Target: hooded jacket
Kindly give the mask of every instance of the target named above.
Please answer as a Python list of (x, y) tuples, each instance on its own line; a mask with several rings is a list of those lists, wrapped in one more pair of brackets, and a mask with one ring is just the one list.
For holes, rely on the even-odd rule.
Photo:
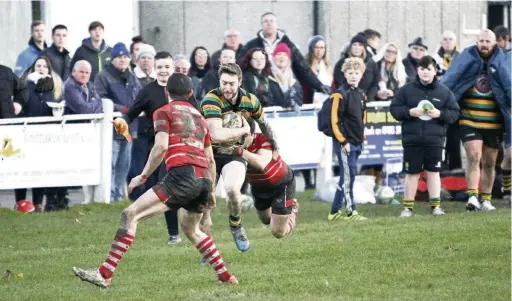
[(18, 57), (16, 62), (16, 66), (14, 70), (15, 74), (19, 77), (23, 74), (23, 72), (31, 66), (39, 55), (41, 51), (47, 48), (47, 44), (45, 42), (44, 44), (44, 48), (42, 49), (38, 48), (35, 44), (33, 38), (30, 38), (29, 43), (28, 41), (28, 46), (25, 50), (20, 53)]
[(87, 38), (82, 41), (82, 45), (77, 49), (72, 59), (70, 65), (72, 69), (76, 62), (80, 60), (84, 60), (88, 61), (91, 65), (91, 74), (90, 81), (94, 82), (96, 75), (104, 69), (106, 63), (110, 62), (112, 49), (110, 46), (107, 46), (105, 40), (103, 40), (99, 50), (93, 47), (91, 38)]
[(28, 91), (26, 83), (18, 78), (11, 69), (5, 66), (0, 65), (0, 119), (5, 118), (14, 118), (15, 116), (14, 106), (13, 103), (15, 102), (19, 104), (23, 107), (25, 106), (28, 100)]
[[(446, 134), (447, 125), (456, 122), (459, 116), (459, 107), (453, 93), (445, 86), (440, 83), (434, 78), (433, 82), (427, 85), (423, 85), (417, 76), (415, 81), (406, 84), (400, 89), (393, 99), (390, 108), (391, 115), (397, 120), (401, 121), (402, 139), (402, 145), (405, 147), (419, 147), (423, 146), (444, 147)], [(440, 117), (425, 121), (410, 115), (410, 109), (417, 107), (422, 100), (428, 100), (441, 112)]]
[[(496, 101), (504, 118), (506, 131), (505, 140), (506, 145), (510, 145), (511, 135), (511, 60), (510, 53), (506, 53), (499, 47), (496, 46), (488, 60), (487, 65), (490, 83)], [(475, 84), (478, 76), (486, 65), (479, 53), (476, 45), (465, 49), (461, 52), (448, 70), (443, 76), (442, 83), (448, 87), (454, 94), (456, 99), (459, 101), (467, 90)]]

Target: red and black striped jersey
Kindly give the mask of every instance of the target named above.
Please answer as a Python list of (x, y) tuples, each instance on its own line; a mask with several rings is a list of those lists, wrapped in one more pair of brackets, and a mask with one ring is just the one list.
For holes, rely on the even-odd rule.
[[(281, 185), (284, 182), (288, 181), (291, 173), (287, 165), (280, 156), (276, 159), (272, 159), (267, 165), (263, 171), (256, 170), (249, 165), (247, 172), (247, 178), (249, 182), (253, 185), (262, 186), (267, 186), (272, 187)], [(259, 149), (264, 149), (272, 151), (271, 145), (269, 139), (262, 134), (255, 134), (254, 142), (248, 147), (247, 151), (253, 153), (257, 153)]]

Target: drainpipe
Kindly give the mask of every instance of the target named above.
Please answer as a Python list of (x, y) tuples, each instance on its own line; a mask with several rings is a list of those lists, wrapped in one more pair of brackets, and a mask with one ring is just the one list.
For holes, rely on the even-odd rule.
[(319, 5), (320, 5), (319, 1), (315, 1), (317, 0), (313, 1), (313, 35), (318, 35), (319, 33), (319, 12), (320, 8)]

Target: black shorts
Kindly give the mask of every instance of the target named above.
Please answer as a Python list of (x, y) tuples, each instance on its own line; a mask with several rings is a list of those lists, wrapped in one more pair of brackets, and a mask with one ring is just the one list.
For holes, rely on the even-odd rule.
[(184, 208), (188, 211), (199, 213), (204, 213), (207, 207), (209, 195), (211, 188), (211, 181), (210, 174), (207, 168), (190, 165), (171, 168), (163, 178), (152, 188), (162, 202), (164, 202), (169, 208), (174, 209)]
[(440, 147), (431, 147), (427, 146), (425, 147), (404, 147), (404, 169), (405, 173), (410, 174), (418, 174), (425, 170), (431, 172), (440, 172), (442, 165), (444, 148)]
[(257, 210), (263, 211), (271, 207), (272, 209), (272, 214), (282, 215), (286, 215), (291, 214), (292, 210), (292, 204), (295, 197), (296, 187), (295, 177), (293, 175), (290, 181), (287, 182), (275, 187), (271, 187), (255, 186), (251, 185), (251, 189), (254, 199), (254, 205)]
[(464, 125), (460, 127), (460, 135), (462, 143), (469, 142), (467, 141), (481, 140), (485, 146), (495, 149), (499, 149), (503, 141), (504, 135), (504, 131), (501, 129), (498, 130), (494, 129), (487, 130), (475, 128)]
[(216, 164), (216, 182), (218, 182), (218, 180), (221, 174), (223, 167), (229, 163), (233, 161), (237, 161), (243, 163), (245, 167), (246, 166), (245, 161), (242, 157), (238, 156), (217, 155), (214, 155), (214, 159)]

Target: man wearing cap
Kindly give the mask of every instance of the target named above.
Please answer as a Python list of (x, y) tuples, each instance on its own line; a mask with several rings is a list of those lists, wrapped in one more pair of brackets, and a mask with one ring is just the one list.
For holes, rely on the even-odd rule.
[(269, 54), (274, 53), (275, 47), (281, 42), (286, 44), (291, 50), (291, 65), (293, 73), (303, 88), (309, 87), (313, 90), (326, 94), (331, 94), (332, 90), (330, 86), (323, 85), (308, 65), (304, 57), (296, 46), (285, 33), (284, 31), (278, 29), (278, 23), (276, 15), (271, 12), (265, 12), (261, 18), (262, 29), (257, 33), (257, 37), (246, 43), (237, 55), (237, 61), (244, 57), (248, 50), (254, 48), (263, 48)]
[(407, 83), (415, 80), (417, 75), (418, 63), (421, 58), (427, 54), (428, 46), (425, 45), (422, 37), (417, 37), (413, 42), (408, 45), (409, 49), (409, 53), (406, 58), (403, 59), (403, 63), (406, 71), (407, 77)]
[(365, 35), (361, 34), (357, 34), (352, 38), (348, 49), (344, 56), (336, 64), (334, 68), (334, 81), (337, 90), (346, 82), (342, 69), (343, 64), (348, 57), (360, 57), (365, 63), (366, 68), (358, 87), (366, 94), (368, 102), (376, 99), (378, 88), (378, 83), (380, 75), (377, 65), (373, 60), (371, 55), (369, 55), (366, 49), (367, 39)]
[[(132, 178), (140, 173), (144, 167), (145, 159), (149, 153), (148, 140), (149, 139), (148, 134), (149, 128), (151, 121), (149, 116), (141, 116), (137, 118), (138, 123), (137, 134), (137, 138), (133, 140), (132, 157), (130, 171), (128, 175), (128, 179)], [(134, 73), (141, 85), (143, 87), (155, 80), (157, 76), (154, 67), (154, 59), (156, 52), (153, 46), (146, 44), (137, 45), (136, 59), (135, 60), (137, 65), (133, 70)], [(143, 193), (143, 189), (136, 188), (129, 196), (130, 200), (135, 200)]]
[[(124, 43), (118, 43), (112, 48), (111, 63), (107, 64), (104, 70), (97, 74), (94, 84), (97, 92), (101, 98), (107, 98), (113, 101), (115, 112), (127, 113), (129, 108), (132, 104), (141, 88), (141, 86), (136, 76), (129, 71), (130, 54)], [(128, 172), (130, 167), (132, 143), (118, 133), (114, 133), (114, 137), (112, 153), (112, 174), (111, 201), (119, 201), (124, 199), (123, 192), (123, 188), (127, 178)], [(136, 138), (138, 133), (133, 129), (137, 129), (137, 120), (135, 120), (131, 132), (132, 137)]]
[(69, 65), (74, 66), (77, 61), (82, 60), (86, 60), (91, 64), (92, 70), (90, 80), (94, 82), (96, 75), (103, 70), (106, 62), (110, 61), (112, 48), (108, 46), (103, 38), (104, 34), (104, 27), (102, 23), (98, 21), (94, 21), (89, 26), (89, 31), (90, 37), (83, 40), (81, 46), (76, 51)]

